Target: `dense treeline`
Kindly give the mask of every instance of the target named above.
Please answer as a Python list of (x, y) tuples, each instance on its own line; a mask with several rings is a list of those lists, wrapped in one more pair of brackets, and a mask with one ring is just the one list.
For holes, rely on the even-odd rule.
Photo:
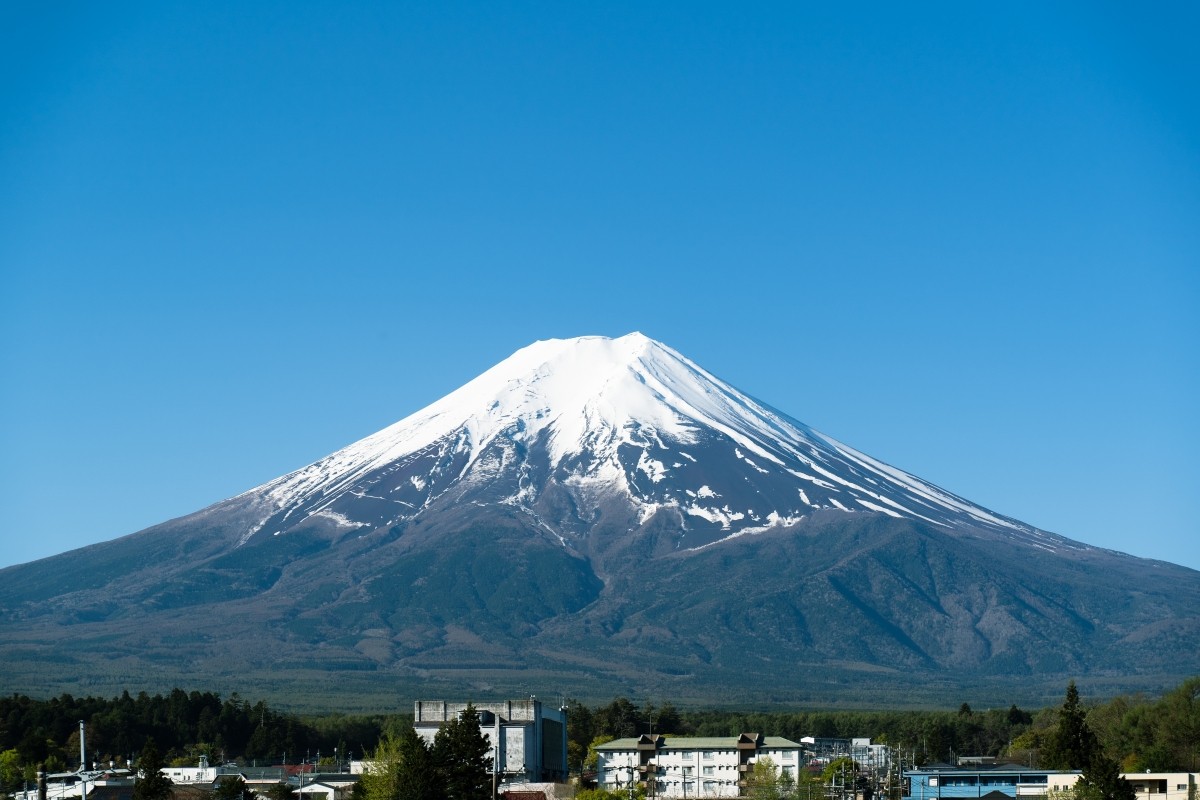
[[(1161, 771), (1200, 771), (1200, 675), (1187, 680), (1160, 698), (1152, 698), (1142, 695), (1121, 696), (1086, 710), (1085, 720), (1103, 753), (1117, 763), (1124, 772)], [(1047, 754), (1054, 751), (1054, 727), (1058, 712), (1042, 712), (1028, 732), (1013, 742), (1013, 752), (1017, 754), (1032, 753), (1035, 760), (1045, 760)]]
[(669, 704), (640, 707), (623, 697), (594, 710), (573, 703), (569, 710), (569, 757), (576, 768), (595, 739), (628, 737), (653, 732), (668, 735), (725, 737), (747, 732), (758, 732), (797, 740), (806, 736), (837, 738), (871, 737), (875, 742), (900, 747), (918, 763), (949, 759), (952, 754), (1000, 755), (1012, 741), (1032, 726), (1033, 714), (1015, 707), (974, 712), (966, 703), (956, 711), (933, 711), (745, 712), (679, 711)]
[[(272, 709), (263, 701), (252, 703), (235, 695), (223, 700), (216, 693), (175, 690), (166, 695), (126, 694), (110, 699), (65, 695), (46, 701), (16, 695), (0, 698), (0, 789), (29, 778), (38, 763), (55, 772), (79, 767), (79, 719), (86, 722), (88, 761), (123, 764), (153, 739), (167, 763), (194, 765), (203, 753), (213, 762), (238, 760), (246, 764), (296, 763), (308, 759), (331, 763), (335, 750), (340, 758), (374, 751), (384, 731), (412, 725), (408, 715), (299, 717)], [(964, 703), (955, 711), (722, 712), (675, 709), (670, 703), (640, 705), (619, 697), (606, 705), (589, 707), (571, 700), (568, 704), (569, 765), (578, 771), (593, 743), (650, 732), (694, 736), (734, 736), (745, 731), (798, 739), (807, 736), (844, 738), (865, 737), (903, 749), (905, 762), (949, 761), (956, 755), (998, 756), (1029, 765), (1052, 766), (1053, 742), (1061, 717), (1058, 707), (1031, 712), (1018, 708), (974, 710)], [(1126, 771), (1200, 769), (1200, 678), (1195, 676), (1158, 699), (1134, 694), (1085, 708), (1086, 721), (1104, 754)]]
[(252, 704), (235, 694), (226, 700), (211, 692), (187, 692), (177, 689), (166, 695), (124, 694), (115, 698), (76, 698), (68, 694), (43, 702), (19, 695), (0, 698), (0, 753), (25, 768), (44, 763), (52, 771), (79, 767), (79, 720), (84, 720), (88, 761), (106, 765), (110, 760), (123, 765), (153, 739), (167, 763), (195, 764), (202, 753), (214, 763), (238, 758), (247, 763), (297, 763), (320, 753), (324, 761), (333, 759), (335, 748), (342, 758), (356, 750), (360, 754), (377, 743), (385, 718), (332, 716), (307, 721), (272, 709), (263, 701)]
[[(1032, 766), (1053, 766), (1046, 758), (1053, 748), (1048, 744), (1058, 724), (1059, 710), (1055, 707), (1029, 712), (1012, 705), (1007, 709), (972, 710), (965, 702), (955, 711), (866, 711), (749, 713), (743, 712), (681, 711), (668, 704), (639, 706), (624, 697), (593, 709), (571, 702), (568, 719), (569, 759), (575, 770), (585, 760), (590, 743), (652, 732), (685, 736), (734, 736), (743, 732), (759, 732), (798, 740), (805, 736), (837, 738), (871, 737), (874, 741), (901, 748), (906, 763), (950, 762), (957, 755), (1000, 757)], [(1104, 753), (1126, 771), (1195, 771), (1200, 769), (1200, 676), (1188, 680), (1158, 699), (1138, 694), (1122, 696), (1086, 709), (1086, 720)]]

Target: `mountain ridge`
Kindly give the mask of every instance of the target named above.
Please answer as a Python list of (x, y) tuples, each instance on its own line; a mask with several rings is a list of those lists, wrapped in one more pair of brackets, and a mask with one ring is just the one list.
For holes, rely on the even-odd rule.
[[(243, 493), (263, 499), (273, 510), (244, 536), (280, 533), (302, 515), (318, 515), (348, 527), (393, 524), (421, 512), (442, 490), (469, 494), (472, 487), (496, 477), (512, 461), (520, 465), (507, 495), (489, 501), (533, 506), (545, 480), (559, 483), (577, 504), (594, 505), (615, 494), (624, 495), (646, 516), (662, 509), (679, 509), (684, 523), (708, 532), (751, 533), (794, 522), (813, 509), (836, 507), (924, 519), (939, 525), (966, 515), (974, 522), (1041, 539), (1046, 547), (1080, 545), (994, 513), (847, 446), (734, 389), (673, 350), (637, 332), (617, 339), (597, 337), (541, 341), (522, 349), (457, 390), (404, 419), (307, 466)], [(741, 483), (721, 491), (700, 479), (666, 492), (654, 491), (672, 471), (702, 472), (697, 455), (682, 448), (719, 447), (741, 463)], [(344, 511), (346, 492), (378, 501), (372, 518), (357, 519)], [(752, 505), (768, 481), (773, 483), (765, 508)], [(716, 502), (731, 490), (739, 496), (734, 505)], [(780, 493), (796, 494), (789, 503)]]
[(0, 666), (0, 673), (13, 687), (141, 680), (161, 674), (337, 691), (319, 676), (336, 673), (357, 690), (500, 691), (542, 680), (582, 697), (654, 691), (678, 697), (717, 690), (814, 702), (973, 687), (1021, 698), (1059, 690), (1066, 677), (1124, 687), (1166, 686), (1200, 670), (1200, 655), (1187, 645), (1200, 633), (1200, 572), (1085, 545), (997, 514), (849, 447), (732, 388), (665, 345), (634, 335), (536, 342), (424, 409), (303, 468), (196, 512), (109, 542), (0, 571), (0, 647), (21, 657)]

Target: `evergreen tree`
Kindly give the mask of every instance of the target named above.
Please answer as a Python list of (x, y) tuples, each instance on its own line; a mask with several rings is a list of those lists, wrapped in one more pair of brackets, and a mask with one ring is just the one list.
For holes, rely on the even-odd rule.
[(681, 714), (671, 703), (665, 703), (657, 710), (653, 733), (672, 734), (678, 735), (685, 732)]
[(568, 765), (572, 768), (579, 768), (586, 757), (588, 743), (594, 738), (594, 720), (592, 710), (575, 699), (568, 699), (565, 704), (567, 708), (567, 737)]
[(1089, 764), (1084, 770), (1075, 788), (1075, 800), (1136, 800), (1136, 793), (1132, 785), (1120, 775), (1118, 764), (1097, 750)]
[(441, 783), (442, 796), (448, 800), (489, 800), (492, 792), (492, 759), (488, 757), (489, 743), (481, 732), (479, 715), (473, 704), (469, 704), (459, 717), (445, 724), (436, 735), (432, 751)]
[(235, 776), (226, 776), (218, 780), (217, 784), (213, 792), (213, 797), (217, 800), (246, 800), (249, 794), (246, 782), (240, 775)]
[(597, 709), (594, 713), (594, 734), (609, 734), (615, 738), (633, 737), (638, 735), (641, 729), (642, 715), (640, 709), (627, 698), (620, 697), (615, 699), (607, 706)]
[(439, 796), (438, 777), (433, 756), (429, 748), (412, 727), (405, 726), (398, 737), (397, 748), (399, 759), (399, 772), (396, 780), (397, 800), (436, 800)]
[(1007, 715), (1007, 721), (1010, 726), (1030, 725), (1032, 721), (1032, 715), (1020, 709), (1016, 704), (1012, 704)]
[(163, 761), (153, 740), (146, 741), (137, 763), (140, 774), (135, 783), (132, 795), (133, 800), (167, 800), (171, 795), (172, 781), (162, 773)]
[(390, 732), (384, 736), (371, 759), (371, 766), (356, 786), (361, 786), (361, 791), (356, 790), (361, 800), (435, 800), (440, 797), (439, 788), (440, 774), (429, 748), (411, 726), (400, 726), (396, 732)]
[(1059, 713), (1058, 725), (1047, 740), (1046, 764), (1053, 768), (1083, 770), (1074, 790), (1075, 800), (1136, 800), (1136, 794), (1131, 784), (1121, 777), (1118, 764), (1105, 754), (1099, 741), (1087, 723), (1085, 711), (1080, 705), (1077, 688), (1072, 680), (1068, 686), (1066, 697)]
[(1098, 742), (1086, 722), (1086, 712), (1080, 705), (1078, 692), (1073, 679), (1068, 686), (1065, 700), (1059, 711), (1058, 724), (1046, 741), (1046, 751), (1042, 755), (1042, 766), (1054, 769), (1081, 770), (1087, 767), (1099, 750)]

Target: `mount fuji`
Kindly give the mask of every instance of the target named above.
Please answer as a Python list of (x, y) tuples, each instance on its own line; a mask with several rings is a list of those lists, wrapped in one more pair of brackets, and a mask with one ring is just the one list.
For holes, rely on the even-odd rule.
[(9, 687), (30, 691), (186, 681), (279, 693), (310, 692), (374, 697), (394, 691), (522, 691), (544, 687), (584, 697), (650, 693), (679, 700), (780, 698), (813, 703), (905, 697), (914, 702), (1056, 697), (1068, 677), (1116, 689), (1158, 687), (1200, 670), (1200, 572), (1095, 548), (1005, 517), (851, 448), (744, 394), (662, 343), (635, 333), (615, 339), (593, 337), (535, 342), (423, 410), (308, 466), (200, 511), (117, 540), (0, 571), (0, 644), (8, 654), (0, 671)]
[(1050, 549), (1080, 546), (992, 513), (848, 447), (739, 392), (673, 350), (636, 332), (617, 339), (592, 337), (535, 342), (431, 406), (308, 467), (246, 493), (262, 510), (263, 520), (246, 532), (243, 542), (264, 531), (278, 536), (297, 526), (323, 522), (344, 530), (368, 530), (409, 521), (446, 502), (507, 506), (527, 513), (567, 546), (590, 531), (605, 514), (632, 513), (640, 526), (661, 513), (677, 528), (677, 549), (706, 547), (728, 538), (794, 525), (815, 511), (874, 512), (948, 528), (976, 526)]

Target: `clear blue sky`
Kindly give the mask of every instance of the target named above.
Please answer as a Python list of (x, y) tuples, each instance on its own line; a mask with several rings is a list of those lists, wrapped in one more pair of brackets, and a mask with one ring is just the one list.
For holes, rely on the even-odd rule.
[(197, 509), (297, 468), (417, 410), (534, 339), (641, 331), (672, 346), (738, 387), (840, 440), (995, 510), (1085, 542), (1200, 568), (1200, 390), (1200, 7), (1193, 3), (509, 3), (14, 3), (0, 6), (0, 564), (23, 562), (121, 535)]

